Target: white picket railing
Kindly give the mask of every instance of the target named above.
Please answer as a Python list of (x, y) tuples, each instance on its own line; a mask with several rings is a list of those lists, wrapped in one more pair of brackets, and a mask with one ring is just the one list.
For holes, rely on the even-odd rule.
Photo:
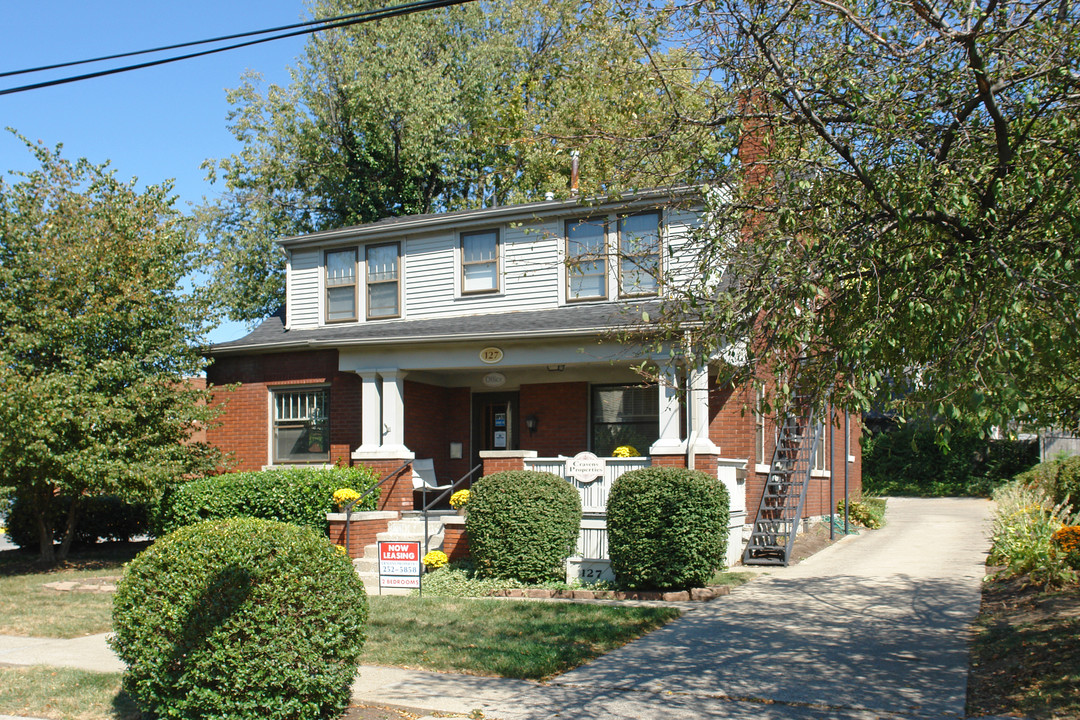
[(567, 475), (566, 467), (569, 457), (525, 459), (525, 469), (551, 473), (562, 477), (578, 490), (581, 499), (583, 516), (576, 551), (578, 557), (590, 560), (608, 560), (606, 517), (607, 500), (614, 480), (626, 472), (650, 466), (650, 457), (624, 458), (604, 458), (605, 468), (602, 476), (591, 482), (583, 483)]
[(614, 480), (626, 472), (650, 466), (650, 457), (637, 457), (635, 458), (603, 458), (606, 467), (603, 476), (589, 483), (583, 483), (566, 475), (566, 466), (570, 458), (544, 458), (526, 459), (525, 463), (526, 469), (552, 473), (565, 479), (578, 490), (581, 498), (583, 514), (599, 514), (606, 513), (606, 504)]

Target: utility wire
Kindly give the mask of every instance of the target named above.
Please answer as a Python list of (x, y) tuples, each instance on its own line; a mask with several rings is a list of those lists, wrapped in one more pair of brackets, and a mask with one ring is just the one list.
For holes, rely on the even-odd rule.
[(208, 39), (162, 46), (156, 48), (108, 55), (95, 58), (54, 64), (12, 71), (0, 72), (0, 78), (33, 73), (137, 56), (226, 41), (278, 32), (363, 17), (381, 11), (377, 10), (351, 14), (318, 20), (314, 20), (255, 31), (227, 35)]
[(235, 34), (218, 38), (177, 44), (154, 49), (119, 54), (92, 59), (52, 65), (38, 68), (0, 73), (0, 77), (5, 77), (120, 58), (128, 57), (205, 44), (287, 30), (293, 31), (216, 48), (74, 76), (41, 82), (0, 90), (0, 96), (64, 84), (166, 64), (287, 38), (383, 19), (402, 16), (426, 10), (463, 4), (475, 0), (419, 0), (411, 3), (327, 19), (294, 24), (266, 30)]

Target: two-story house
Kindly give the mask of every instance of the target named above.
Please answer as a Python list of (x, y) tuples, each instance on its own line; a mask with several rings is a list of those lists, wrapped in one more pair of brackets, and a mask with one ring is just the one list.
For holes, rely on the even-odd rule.
[[(715, 367), (685, 367), (677, 352), (650, 352), (632, 338), (649, 330), (649, 315), (666, 287), (693, 272), (692, 229), (698, 221), (695, 190), (642, 192), (614, 201), (590, 203), (557, 200), (432, 215), (402, 217), (280, 240), (287, 257), (286, 306), (244, 338), (211, 347), (210, 384), (238, 386), (217, 395), (225, 404), (222, 426), (210, 430), (210, 440), (233, 455), (238, 470), (285, 464), (363, 463), (399, 476), (384, 485), (380, 508), (397, 513), (415, 508), (409, 460), (432, 458), (439, 484), (450, 484), (481, 468), (460, 484), (501, 469), (537, 468), (562, 474), (579, 487), (589, 522), (584, 523), (581, 553), (587, 558), (607, 557), (602, 519), (609, 484), (621, 471), (646, 464), (688, 466), (718, 475), (732, 493), (732, 560), (737, 558), (748, 501), (754, 509), (764, 487), (776, 432), (771, 419), (753, 412), (752, 390), (718, 386)], [(828, 514), (829, 484), (860, 486), (858, 427), (840, 422), (847, 436), (820, 449), (814, 460), (820, 485), (811, 489), (805, 515)], [(574, 478), (566, 460), (585, 451), (600, 457), (604, 472), (597, 478)], [(664, 381), (650, 384), (635, 368), (650, 361)], [(642, 457), (614, 459), (615, 447), (637, 448)]]

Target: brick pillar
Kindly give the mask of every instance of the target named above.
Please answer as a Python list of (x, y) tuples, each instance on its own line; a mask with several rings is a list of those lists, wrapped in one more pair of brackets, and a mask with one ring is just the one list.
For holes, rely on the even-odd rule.
[(389, 478), (382, 486), (377, 508), (381, 511), (406, 512), (414, 510), (411, 458), (385, 458), (369, 459), (357, 458), (354, 452), (354, 464), (360, 464), (373, 468), (381, 480)]
[(443, 528), (444, 537), (443, 544), (443, 552), (453, 561), (470, 557), (469, 548), (465, 525), (465, 518), (461, 516), (445, 518)]
[(520, 470), (525, 470), (525, 460), (538, 457), (538, 452), (527, 450), (511, 450), (509, 451), (481, 451), (480, 455), (483, 465), (482, 474), (485, 476), (498, 472)]
[(390, 520), (400, 519), (399, 513), (393, 512), (361, 511), (352, 514), (348, 532), (346, 534), (346, 513), (328, 513), (329, 535), (331, 542), (336, 545), (347, 546), (348, 556), (353, 559), (363, 557), (365, 547), (376, 543), (378, 533), (387, 531)]

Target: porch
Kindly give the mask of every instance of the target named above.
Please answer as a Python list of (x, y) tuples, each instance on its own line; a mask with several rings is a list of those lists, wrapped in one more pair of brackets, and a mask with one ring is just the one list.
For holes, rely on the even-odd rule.
[[(673, 464), (669, 461), (657, 463), (653, 457), (597, 457), (588, 452), (573, 456), (539, 457), (536, 451), (484, 451), (481, 475), (510, 470), (531, 470), (551, 473), (563, 478), (579, 492), (583, 512), (576, 550), (567, 562), (567, 582), (577, 579), (585, 581), (614, 580), (608, 552), (606, 516), (608, 498), (614, 481), (624, 473), (656, 464)], [(364, 567), (373, 557), (376, 542), (410, 540), (421, 542), (425, 553), (429, 550), (442, 550), (453, 559), (467, 555), (467, 538), (464, 531), (464, 518), (453, 513), (427, 509), (422, 505), (420, 510), (386, 511), (354, 514), (349, 531), (345, 531), (345, 515), (331, 517), (331, 538), (336, 543), (348, 546), (350, 556), (359, 560)], [(738, 561), (742, 546), (743, 527), (746, 521), (745, 461), (712, 457), (707, 464), (710, 470), (727, 489), (731, 500), (731, 513), (729, 522), (727, 563), (730, 567)], [(395, 488), (404, 487), (403, 479), (396, 476), (409, 471), (409, 493), (411, 502), (411, 462), (407, 462), (397, 475), (388, 476), (383, 487), (391, 490), (379, 501), (382, 507), (393, 506)], [(447, 496), (456, 485), (440, 492)]]

